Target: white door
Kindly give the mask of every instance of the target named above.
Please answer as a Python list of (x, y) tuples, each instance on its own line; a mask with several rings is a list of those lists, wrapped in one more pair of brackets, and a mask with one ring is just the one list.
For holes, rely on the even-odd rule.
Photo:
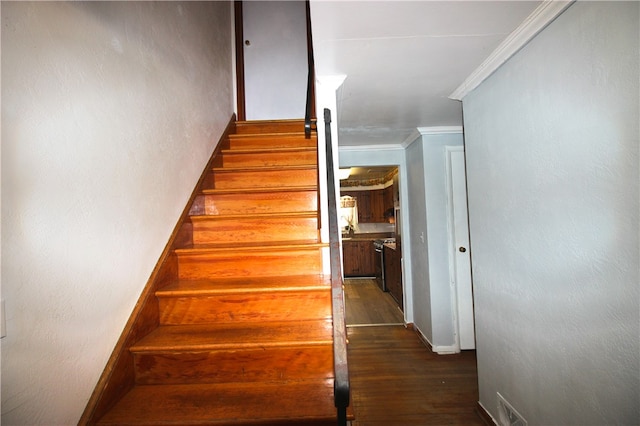
[(246, 120), (305, 118), (306, 91), (308, 74), (306, 2), (302, 1), (246, 1), (242, 3), (243, 13), (243, 30), (245, 93)]
[(475, 334), (472, 285), (470, 261), (467, 204), (466, 177), (463, 147), (447, 147), (447, 156), (449, 192), (450, 251), (453, 264), (451, 268), (456, 305), (454, 310), (457, 314), (456, 322), (459, 345), (461, 350), (475, 349)]

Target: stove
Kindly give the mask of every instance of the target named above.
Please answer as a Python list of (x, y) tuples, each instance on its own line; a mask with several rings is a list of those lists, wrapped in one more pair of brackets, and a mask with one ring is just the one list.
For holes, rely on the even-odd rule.
[(378, 285), (382, 291), (389, 291), (386, 287), (384, 276), (384, 252), (383, 248), (385, 243), (395, 243), (395, 238), (387, 238), (385, 239), (377, 239), (373, 241), (374, 248), (376, 253), (375, 264), (375, 269), (376, 271), (375, 278)]

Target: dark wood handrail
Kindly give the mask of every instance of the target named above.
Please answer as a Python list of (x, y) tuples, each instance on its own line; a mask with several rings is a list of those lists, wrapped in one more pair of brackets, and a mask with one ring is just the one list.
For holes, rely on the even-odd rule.
[(315, 92), (314, 87), (315, 73), (314, 56), (313, 51), (309, 1), (306, 1), (307, 32), (308, 71), (307, 89), (306, 96), (305, 119), (305, 134), (308, 139), (311, 136), (313, 120), (315, 116)]
[(345, 318), (345, 310), (341, 262), (340, 257), (340, 248), (335, 179), (331, 130), (331, 110), (324, 108), (326, 151), (328, 200), (329, 223), (329, 237), (332, 295), (334, 358), (334, 392), (335, 404), (338, 414), (338, 425), (345, 426), (347, 421), (346, 411), (350, 401), (350, 388), (347, 358), (347, 336)]

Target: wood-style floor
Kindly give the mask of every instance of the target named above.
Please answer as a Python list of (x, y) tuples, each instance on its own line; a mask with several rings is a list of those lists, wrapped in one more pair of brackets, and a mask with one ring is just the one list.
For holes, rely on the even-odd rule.
[[(345, 291), (349, 345), (348, 354), (352, 396), (352, 407), (355, 417), (352, 426), (381, 425), (486, 425), (476, 413), (478, 394), (475, 351), (467, 351), (454, 355), (437, 355), (427, 348), (414, 331), (397, 324), (398, 318), (395, 314), (387, 315), (387, 294), (380, 291), (372, 280), (345, 280)], [(366, 326), (368, 317), (375, 326)]]

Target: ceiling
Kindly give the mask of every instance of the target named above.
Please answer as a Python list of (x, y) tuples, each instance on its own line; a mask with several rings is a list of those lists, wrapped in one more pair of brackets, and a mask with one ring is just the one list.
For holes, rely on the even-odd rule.
[(533, 1), (337, 1), (311, 0), (311, 12), (316, 76), (347, 75), (338, 95), (339, 146), (401, 145), (420, 127), (462, 126), (461, 102), (448, 98), (465, 80), (542, 2)]

